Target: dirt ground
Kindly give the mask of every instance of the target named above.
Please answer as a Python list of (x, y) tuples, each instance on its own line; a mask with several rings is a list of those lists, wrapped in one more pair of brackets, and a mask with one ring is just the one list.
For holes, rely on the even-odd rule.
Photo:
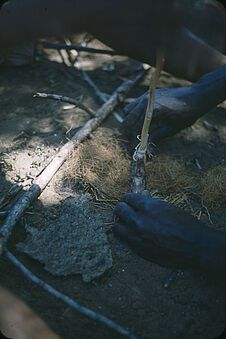
[[(45, 270), (43, 264), (23, 253), (15, 245), (24, 242), (27, 236), (26, 225), (42, 229), (62, 219), (66, 210), (62, 207), (66, 199), (70, 197), (74, 198), (84, 190), (65, 178), (66, 163), (59, 171), (37, 201), (29, 209), (15, 228), (9, 242), (9, 248), (31, 271), (57, 289), (83, 305), (108, 317), (128, 329), (140, 338), (165, 339), (177, 338), (194, 339), (212, 339), (220, 335), (224, 329), (226, 316), (226, 292), (224, 284), (215, 277), (207, 277), (199, 273), (191, 273), (186, 271), (173, 282), (167, 290), (163, 286), (171, 271), (140, 258), (114, 237), (111, 231), (111, 224), (113, 220), (112, 203), (92, 203), (102, 219), (102, 226), (106, 233), (114, 264), (104, 274), (88, 283), (83, 281), (80, 274), (70, 274), (66, 276), (55, 276)], [(18, 197), (10, 197), (9, 192), (12, 187), (22, 185), (24, 190), (28, 189), (34, 179), (49, 162), (59, 149), (88, 118), (88, 114), (77, 108), (64, 110), (65, 104), (55, 101), (33, 98), (35, 92), (45, 92), (59, 94), (79, 99), (95, 111), (102, 104), (77, 70), (69, 71), (63, 66), (59, 54), (52, 50), (46, 50), (39, 53), (36, 61), (31, 65), (16, 68), (1, 66), (0, 71), (0, 171), (1, 211), (11, 207)], [(0, 285), (6, 288), (32, 309), (55, 333), (55, 337), (66, 339), (105, 338), (120, 338), (119, 334), (77, 313), (27, 280), (18, 270), (3, 257), (0, 259)], [(223, 103), (201, 119), (193, 126), (157, 146), (157, 154), (163, 154), (183, 162), (188, 172), (199, 182), (207, 171), (225, 163), (226, 157), (226, 103)], [(96, 56), (84, 53), (80, 56), (79, 64), (93, 80), (102, 92), (110, 94), (126, 79), (135, 74), (138, 63), (125, 57)], [(183, 207), (201, 218), (209, 227), (226, 230), (226, 212), (225, 205), (214, 209), (209, 206), (210, 219), (198, 195), (193, 194)], [(104, 133), (115, 136), (126, 147), (128, 143), (120, 124), (111, 116), (104, 123)], [(182, 86), (187, 83), (164, 73), (161, 78), (159, 87), (171, 87)], [(142, 94), (147, 88), (148, 76), (130, 92), (129, 97), (134, 98)], [(217, 130), (207, 130), (203, 124), (203, 119), (217, 127)], [(50, 338), (50, 335), (44, 332), (39, 338)], [(22, 338), (36, 339), (36, 333)], [(99, 42), (93, 41), (90, 46), (102, 46)], [(116, 111), (123, 116), (122, 106)], [(198, 159), (201, 169), (198, 168), (194, 159)]]

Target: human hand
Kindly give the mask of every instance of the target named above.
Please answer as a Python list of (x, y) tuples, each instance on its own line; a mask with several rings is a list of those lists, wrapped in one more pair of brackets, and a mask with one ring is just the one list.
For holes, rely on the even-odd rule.
[(216, 240), (215, 231), (207, 227), (195, 218), (181, 209), (167, 203), (144, 195), (136, 194), (126, 194), (124, 201), (116, 205), (114, 212), (117, 218), (113, 228), (114, 233), (127, 243), (137, 254), (146, 259), (164, 266), (168, 266), (174, 268), (204, 268), (212, 263), (212, 244)]
[[(204, 75), (195, 83), (188, 86), (177, 88), (165, 88), (157, 89), (156, 92), (153, 116), (149, 134), (150, 132), (149, 144), (158, 142), (167, 137), (172, 136), (181, 130), (193, 124), (196, 120), (219, 104), (226, 99), (226, 65), (217, 70)], [(149, 93), (147, 92), (125, 107), (124, 111), (126, 115), (123, 123), (126, 131), (131, 139), (133, 148), (137, 142), (137, 135), (141, 134), (141, 130), (143, 123), (147, 105)]]
[[(149, 131), (148, 149), (148, 153), (151, 153), (152, 149), (152, 144), (156, 144), (163, 139), (174, 135), (183, 129), (191, 125), (208, 110), (202, 108), (202, 100), (199, 105), (194, 106), (194, 96), (191, 92), (189, 86), (181, 88), (159, 89), (156, 90), (156, 95), (152, 120)], [(127, 135), (131, 142), (131, 148), (134, 149), (138, 142), (136, 137), (141, 134), (143, 124), (147, 106), (149, 93), (146, 92), (124, 108), (125, 117), (123, 123)]]

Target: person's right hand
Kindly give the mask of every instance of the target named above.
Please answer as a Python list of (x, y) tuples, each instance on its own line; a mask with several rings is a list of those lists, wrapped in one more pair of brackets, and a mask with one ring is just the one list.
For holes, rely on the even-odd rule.
[[(156, 92), (153, 117), (150, 127), (149, 147), (151, 143), (157, 143), (161, 140), (167, 137), (172, 136), (181, 130), (191, 125), (199, 118), (226, 99), (226, 65), (219, 69), (209, 73), (200, 78), (197, 82), (189, 86), (178, 88), (165, 88), (157, 89)], [(137, 143), (137, 135), (140, 135), (145, 115), (149, 93), (147, 92), (128, 105), (124, 108), (125, 118), (123, 123), (126, 132), (129, 136), (132, 144), (132, 149)]]

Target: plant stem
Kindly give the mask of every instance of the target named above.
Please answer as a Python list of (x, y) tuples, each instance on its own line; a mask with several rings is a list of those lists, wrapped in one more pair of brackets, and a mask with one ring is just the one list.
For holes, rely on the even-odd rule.
[(160, 74), (163, 68), (164, 60), (164, 55), (162, 49), (157, 52), (156, 59), (156, 68), (150, 82), (149, 93), (149, 98), (144, 121), (141, 134), (141, 142), (139, 147), (136, 152), (136, 156), (140, 159), (145, 158), (146, 153), (149, 134), (149, 129), (153, 114), (155, 97), (156, 86), (160, 76)]

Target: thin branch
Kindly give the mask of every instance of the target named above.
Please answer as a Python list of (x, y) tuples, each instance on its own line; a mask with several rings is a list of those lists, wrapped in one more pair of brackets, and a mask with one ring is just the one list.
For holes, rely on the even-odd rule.
[(134, 193), (139, 193), (144, 194), (146, 186), (145, 175), (145, 168), (146, 156), (149, 134), (149, 129), (153, 114), (154, 108), (155, 95), (156, 87), (162, 68), (163, 70), (164, 59), (164, 55), (161, 49), (156, 56), (157, 61), (156, 62), (156, 68), (150, 82), (148, 103), (145, 115), (145, 117), (141, 133), (140, 142), (136, 148), (133, 155), (132, 164), (132, 176), (131, 191)]
[(108, 100), (107, 99), (104, 93), (102, 93), (92, 80), (87, 73), (88, 72), (85, 72), (81, 67), (80, 70), (84, 79), (87, 83), (93, 90), (95, 94), (99, 99), (101, 101), (104, 103)]
[(208, 209), (204, 204), (202, 200), (201, 202), (202, 206), (205, 210), (206, 212), (210, 223), (213, 224), (213, 222), (211, 218), (211, 216)]
[(169, 288), (169, 286), (173, 283), (171, 282), (175, 281), (176, 277), (181, 276), (185, 275), (184, 274), (183, 270), (181, 269), (176, 270), (172, 271), (166, 280), (163, 286), (165, 288)]
[(92, 48), (79, 45), (75, 44), (71, 44), (57, 43), (44, 42), (43, 44), (42, 42), (43, 47), (49, 49), (55, 49), (59, 50), (63, 49), (68, 51), (73, 50), (86, 52), (91, 53), (101, 54), (114, 55), (124, 56), (124, 54), (117, 52), (113, 50), (101, 49)]
[[(76, 60), (77, 56), (78, 56), (78, 52), (76, 50), (72, 50), (70, 51), (64, 51), (68, 54), (68, 58), (71, 65), (73, 65)], [(65, 37), (64, 40), (66, 44), (67, 45), (71, 45), (71, 43), (69, 39)]]
[(145, 171), (145, 166), (144, 159), (134, 159), (133, 157), (132, 161), (131, 176), (131, 192), (134, 193), (139, 193), (143, 194), (145, 191), (146, 187), (146, 183), (145, 176), (146, 178)]
[(164, 62), (164, 55), (162, 50), (159, 50), (159, 51), (156, 56), (157, 59), (156, 64), (156, 68), (154, 72), (153, 76), (151, 79), (149, 91), (149, 96), (148, 103), (145, 115), (145, 117), (141, 133), (141, 139), (139, 147), (136, 150), (134, 157), (136, 157), (140, 159), (145, 158), (146, 153), (149, 134), (149, 128), (152, 120), (154, 108), (155, 97), (155, 93), (158, 80), (159, 80), (160, 74), (163, 68)]
[[(94, 92), (99, 99), (104, 103), (107, 102), (107, 99), (104, 93), (102, 93), (85, 71), (82, 69), (79, 70), (83, 73), (82, 74), (84, 79), (94, 91)], [(113, 114), (117, 121), (121, 123), (123, 122), (123, 118), (116, 112), (111, 113)]]
[(75, 301), (66, 295), (63, 294), (55, 289), (51, 286), (40, 279), (24, 266), (12, 253), (5, 249), (4, 253), (8, 260), (20, 270), (28, 280), (30, 280), (53, 296), (67, 304), (68, 306), (87, 317), (93, 320), (101, 323), (119, 333), (122, 335), (127, 337), (131, 339), (136, 339), (137, 337), (131, 333), (126, 329), (120, 326), (108, 318), (85, 307), (80, 305)]
[(52, 178), (66, 159), (69, 153), (81, 142), (94, 130), (99, 126), (102, 122), (114, 109), (119, 103), (123, 101), (126, 95), (131, 88), (141, 79), (145, 72), (142, 72), (132, 80), (128, 80), (122, 83), (116, 90), (105, 104), (101, 106), (98, 110), (95, 118), (92, 118), (86, 122), (84, 126), (78, 130), (71, 140), (66, 143), (56, 155), (54, 158), (41, 174), (32, 186), (22, 195), (14, 206), (10, 211), (4, 223), (0, 229), (0, 254), (2, 250), (1, 248), (6, 243), (16, 223), (20, 218), (29, 206), (41, 193), (46, 187)]
[(71, 63), (69, 59), (69, 54), (68, 56), (67, 51), (63, 50), (57, 50), (58, 53), (61, 58), (64, 65), (65, 66), (66, 66), (70, 67), (71, 65)]
[[(102, 103), (105, 103), (108, 99), (106, 95), (99, 90), (99, 89), (85, 71), (81, 68), (78, 69), (81, 71), (81, 72), (84, 79), (93, 90), (95, 94), (99, 99)], [(117, 121), (121, 123), (123, 122), (123, 118), (116, 112), (111, 113), (113, 114)], [(66, 45), (69, 46), (73, 46), (73, 44), (68, 39)], [(85, 48), (89, 48), (85, 46), (87, 42), (85, 40), (84, 43), (81, 47)], [(70, 59), (70, 55), (69, 50), (65, 50), (68, 54), (68, 58)], [(77, 62), (79, 58), (79, 53), (76, 59)], [(75, 66), (75, 63), (71, 64)], [(73, 47), (71, 50), (73, 51)]]
[(45, 98), (59, 101), (68, 103), (73, 104), (81, 109), (85, 111), (89, 114), (94, 117), (96, 116), (96, 114), (93, 110), (89, 108), (79, 101), (75, 99), (65, 96), (53, 94), (43, 93), (37, 92), (37, 93), (33, 95), (33, 97), (38, 98)]

